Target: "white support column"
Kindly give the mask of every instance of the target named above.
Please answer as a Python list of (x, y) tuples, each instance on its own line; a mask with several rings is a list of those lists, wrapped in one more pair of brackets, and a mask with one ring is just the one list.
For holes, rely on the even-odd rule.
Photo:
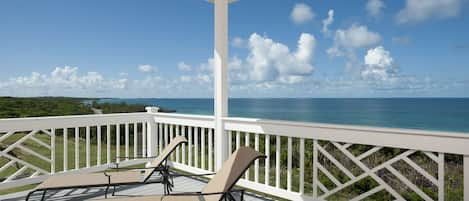
[(228, 139), (226, 131), (224, 129), (223, 120), (228, 114), (228, 5), (230, 0), (213, 0), (214, 4), (214, 27), (215, 44), (214, 57), (214, 105), (215, 127), (215, 140), (216, 148), (215, 146), (216, 157), (215, 161), (216, 170), (220, 169), (224, 161), (228, 158)]
[[(157, 125), (152, 117), (150, 119), (147, 123), (146, 130), (147, 128), (147, 138), (146, 136), (147, 142), (147, 155), (148, 157), (152, 157), (157, 156), (157, 151), (158, 147), (157, 142), (158, 136), (157, 129)], [(146, 107), (147, 113), (150, 115), (156, 113), (158, 113), (159, 109), (158, 107)]]

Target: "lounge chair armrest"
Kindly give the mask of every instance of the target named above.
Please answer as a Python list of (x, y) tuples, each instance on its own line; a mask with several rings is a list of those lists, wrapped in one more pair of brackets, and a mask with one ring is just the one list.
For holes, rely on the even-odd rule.
[(153, 156), (149, 157), (148, 156), (146, 157), (142, 156), (132, 157), (134, 156), (131, 156), (127, 157), (118, 157), (116, 158), (123, 159), (152, 159), (157, 158), (157, 156)]
[(216, 173), (198, 174), (181, 174), (175, 173), (177, 174), (169, 174), (169, 176), (177, 177), (180, 176), (191, 177), (195, 177), (206, 176), (215, 175)]
[(158, 171), (158, 167), (136, 167), (132, 168), (122, 167), (124, 168), (120, 167), (112, 167), (108, 169), (115, 170), (132, 170), (147, 169), (153, 169), (157, 168)]

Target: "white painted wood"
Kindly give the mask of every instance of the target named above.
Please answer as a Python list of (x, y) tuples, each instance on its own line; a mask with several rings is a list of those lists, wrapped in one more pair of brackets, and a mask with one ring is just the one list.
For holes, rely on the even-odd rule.
[[(259, 183), (259, 160), (255, 160), (254, 165), (254, 182)], [(259, 134), (256, 133), (255, 136), (255, 150), (258, 151), (259, 151)]]
[(167, 124), (181, 125), (188, 126), (197, 127), (214, 128), (214, 117), (212, 116), (192, 115), (167, 113), (159, 113), (152, 116), (155, 122)]
[(102, 139), (101, 141), (102, 137), (102, 127), (103, 126), (99, 125), (96, 127), (97, 131), (97, 154), (96, 152), (97, 156), (97, 164), (98, 166), (101, 165), (101, 153)]
[(401, 173), (391, 166), (389, 166), (385, 167), (408, 187), (414, 192), (416, 193), (422, 198), (426, 201), (432, 201), (433, 199), (431, 198), (419, 188), (416, 186), (403, 175)]
[(233, 135), (232, 131), (227, 131), (228, 135), (228, 153), (230, 156), (233, 152), (233, 150), (232, 145), (233, 147), (232, 138), (232, 133)]
[(80, 167), (79, 160), (79, 131), (80, 131), (79, 127), (75, 127), (75, 168), (77, 171)]
[[(250, 147), (250, 133), (246, 132), (245, 135), (245, 147)], [(248, 180), (250, 179), (250, 168), (248, 168), (245, 173), (245, 179)]]
[(323, 155), (329, 160), (345, 174), (351, 179), (353, 179), (356, 177), (345, 167), (336, 159), (320, 145), (318, 145), (318, 148), (319, 152)]
[(147, 156), (147, 137), (148, 133), (147, 128), (147, 124), (146, 122), (142, 122), (142, 134), (141, 132), (142, 136), (142, 156), (145, 157)]
[(208, 156), (209, 160), (208, 168), (209, 166), (209, 171), (212, 172), (214, 171), (214, 167), (213, 156), (214, 156), (213, 149), (214, 145), (213, 144), (213, 129), (209, 129), (208, 138), (209, 143), (208, 146)]
[[(440, 201), (444, 201), (445, 199), (445, 154), (443, 153), (439, 153), (438, 156), (439, 161), (438, 164), (438, 200)], [(421, 169), (419, 172), (422, 171)]]
[(118, 123), (122, 124), (131, 121), (145, 121), (150, 120), (151, 116), (150, 116), (145, 113), (120, 113), (118, 114), (111, 114), (89, 115), (78, 115), (47, 117), (19, 118), (4, 119), (0, 119), (0, 133), (5, 132), (16, 131), (41, 130), (45, 130), (50, 129), (51, 125), (57, 128), (62, 128), (69, 127), (67, 128), (78, 127), (84, 127), (99, 124), (103, 125), (106, 124), (114, 124)]
[(169, 143), (169, 126), (168, 124), (164, 124), (164, 148), (166, 148)]
[[(26, 140), (31, 138), (34, 135), (40, 131), (38, 130), (33, 130), (27, 134), (23, 137), (12, 144), (10, 145), (1, 152), (7, 153), (11, 151), (19, 145), (26, 141)], [(51, 148), (52, 146), (52, 137), (51, 139)]]
[(116, 124), (116, 163), (119, 163), (120, 161), (120, 132), (121, 128), (120, 124)]
[(288, 137), (287, 142), (287, 189), (288, 191), (292, 191), (292, 138), (290, 137)]
[(382, 149), (382, 147), (376, 146), (378, 147), (374, 147), (358, 156), (357, 159), (360, 160), (361, 160), (369, 156), (378, 151)]
[[(180, 150), (182, 146), (180, 146), (176, 148), (176, 162), (178, 163), (182, 162), (180, 160)], [(176, 132), (176, 136), (180, 136), (180, 126), (178, 125), (175, 126)]]
[[(430, 181), (435, 185), (439, 186), (439, 182), (435, 177), (430, 174), (424, 169), (422, 168), (417, 164), (407, 157), (406, 157), (402, 159), (404, 161), (418, 172), (428, 179)], [(440, 169), (440, 165), (438, 162), (438, 166)]]
[(8, 182), (13, 180), (20, 175), (26, 170), (27, 170), (28, 167), (26, 166), (24, 166), (17, 171), (5, 179), (6, 180), (2, 182)]
[(2, 152), (0, 152), (0, 156), (4, 157), (10, 160), (25, 166), (27, 166), (32, 169), (40, 172), (44, 174), (49, 174), (49, 171), (47, 171), (34, 165), (27, 162), (19, 159), (10, 155), (10, 154)]
[(275, 187), (279, 189), (280, 189), (280, 173), (281, 169), (280, 165), (281, 159), (281, 138), (278, 134), (276, 137), (276, 168)]
[(56, 134), (55, 135), (56, 131), (55, 128), (52, 128), (50, 132), (51, 134), (51, 162), (50, 160), (51, 166), (50, 165), (51, 171), (50, 169), (51, 174), (53, 174), (55, 173), (56, 165)]
[(215, 151), (217, 156), (215, 162), (216, 170), (220, 169), (224, 161), (228, 158), (227, 135), (223, 125), (223, 118), (228, 116), (228, 43), (228, 0), (218, 0), (214, 2), (214, 29), (215, 31), (214, 36), (215, 40), (214, 45), (214, 68), (213, 72), (214, 76), (214, 100), (215, 134)]
[(188, 138), (189, 136), (188, 143), (188, 166), (193, 166), (192, 162), (193, 154), (192, 156), (193, 145), (192, 136), (193, 138), (192, 131), (192, 127), (187, 127), (188, 131)]
[(110, 125), (106, 125), (106, 154), (107, 164), (110, 164), (111, 162), (111, 142), (112, 144), (111, 139), (111, 127)]
[(240, 133), (238, 130), (236, 133), (236, 150), (240, 148), (241, 139), (240, 138)]
[(206, 153), (206, 149), (205, 151), (206, 147), (206, 140), (205, 142), (206, 136), (205, 138), (207, 131), (206, 133), (206, 129), (203, 129), (202, 133), (201, 134), (201, 163), (202, 161), (201, 168), (205, 170), (206, 170), (206, 163), (207, 163), (205, 155)]
[(378, 186), (374, 188), (354, 198), (349, 201), (359, 201), (364, 199), (384, 189), (384, 187), (382, 186)]
[(27, 153), (32, 155), (49, 163), (51, 163), (51, 173), (52, 171), (52, 158), (53, 158), (51, 153), (51, 157), (50, 159), (47, 157), (42, 155), (37, 152), (30, 149), (22, 145), (17, 145), (17, 148), (21, 149), (23, 151), (27, 152)]
[(194, 167), (198, 168), (200, 167), (199, 164), (199, 149), (198, 151), (199, 143), (199, 138), (198, 140), (199, 133), (199, 129), (200, 128), (196, 127), (194, 129)]
[(355, 126), (347, 126), (324, 124), (295, 122), (266, 120), (242, 118), (236, 118), (226, 117), (224, 124), (226, 130), (236, 130), (236, 131), (266, 134), (278, 133), (284, 136), (332, 141), (344, 142), (354, 144), (360, 144), (407, 149), (435, 152), (458, 154), (469, 155), (469, 135), (462, 133), (455, 133), (427, 131), (403, 129), (393, 129)]
[(12, 160), (2, 166), (0, 168), (0, 172), (2, 172), (7, 169), (11, 166), (15, 164), (15, 161)]
[(424, 154), (434, 161), (436, 163), (438, 163), (438, 158), (434, 153), (430, 152), (424, 152)]
[(269, 184), (270, 176), (270, 135), (265, 135), (265, 153), (266, 157), (265, 162), (265, 166), (264, 177), (265, 177), (264, 181), (265, 185), (271, 185)]
[(463, 175), (464, 181), (464, 185), (463, 183), (464, 189), (464, 201), (469, 201), (469, 155), (465, 155), (463, 160), (464, 170), (464, 177)]
[(162, 151), (164, 143), (163, 136), (164, 136), (163, 131), (164, 133), (163, 128), (163, 124), (159, 123), (158, 124), (158, 133), (157, 137), (158, 141), (158, 153), (159, 155)]
[(14, 131), (8, 131), (8, 132), (0, 137), (0, 142), (1, 142), (6, 139), (10, 136), (14, 134), (16, 132)]
[(38, 139), (33, 136), (32, 136), (28, 139), (30, 139), (34, 141), (44, 147), (45, 147), (50, 150), (51, 148), (51, 146), (50, 145), (43, 142), (43, 141)]
[[(172, 124), (170, 125), (169, 126), (169, 131), (170, 139), (168, 140), (172, 141), (172, 138), (173, 140), (175, 136), (174, 135), (174, 130), (173, 132), (174, 128), (174, 125)], [(173, 153), (171, 153), (171, 156), (172, 160), (175, 160), (175, 154)]]
[(318, 177), (318, 163), (319, 165), (318, 158), (318, 148), (317, 148), (319, 144), (318, 145), (318, 140), (314, 140), (313, 143), (313, 182), (313, 198), (318, 198), (318, 184), (320, 183)]
[(68, 128), (64, 128), (63, 131), (63, 171), (67, 171), (68, 169)]
[(161, 147), (161, 140), (158, 139), (158, 135), (162, 132), (158, 132), (158, 124), (153, 121), (148, 121), (146, 126), (147, 132), (146, 142), (147, 142), (146, 146), (146, 150), (147, 150), (146, 156), (149, 157), (157, 156), (159, 147)]
[(133, 126), (134, 130), (133, 131), (133, 140), (134, 138), (133, 143), (134, 149), (133, 154), (134, 152), (134, 158), (138, 157), (138, 143), (139, 145), (138, 140), (138, 123), (134, 123)]
[(304, 193), (304, 178), (305, 158), (305, 140), (306, 139), (302, 138), (300, 140), (300, 153), (299, 151), (300, 157), (300, 161), (299, 168), (300, 166), (299, 177), (299, 193), (302, 194)]
[[(182, 146), (182, 164), (187, 164), (186, 161), (186, 148), (188, 145), (188, 143), (186, 143), (186, 144)], [(187, 140), (186, 130), (186, 126), (182, 126), (182, 136), (185, 136)]]
[(90, 126), (86, 126), (85, 135), (86, 135), (85, 139), (86, 143), (85, 145), (86, 157), (85, 155), (86, 162), (86, 166), (87, 168), (91, 167), (91, 163), (90, 156), (91, 152), (90, 147)]
[(125, 127), (125, 158), (126, 156), (125, 160), (128, 160), (129, 156), (129, 123), (126, 123), (124, 129)]

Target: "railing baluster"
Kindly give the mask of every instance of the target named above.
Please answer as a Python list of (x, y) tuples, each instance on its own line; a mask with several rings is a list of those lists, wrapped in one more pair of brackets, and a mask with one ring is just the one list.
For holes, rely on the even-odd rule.
[(318, 181), (319, 183), (318, 176), (318, 141), (316, 140), (314, 140), (313, 145), (313, 198), (317, 198), (318, 196)]
[(276, 138), (276, 184), (276, 188), (280, 188), (280, 165), (281, 159), (280, 160), (281, 153), (280, 155), (281, 147), (281, 137), (277, 135)]
[(125, 158), (126, 156), (125, 160), (128, 160), (129, 156), (129, 124), (127, 123), (125, 123)]
[(158, 154), (161, 154), (163, 147), (163, 126), (160, 122), (158, 125), (159, 130), (158, 134), (158, 138), (159, 150)]
[(445, 194), (444, 196), (445, 188), (445, 170), (444, 172), (445, 166), (445, 157), (444, 153), (438, 153), (438, 200), (440, 201), (444, 201), (445, 199)]
[(111, 127), (110, 125), (106, 125), (106, 137), (107, 149), (106, 147), (107, 164), (110, 164), (111, 162)]
[(80, 165), (79, 162), (79, 127), (75, 127), (75, 169), (77, 169), (78, 170)]
[[(254, 181), (257, 183), (259, 183), (259, 160), (255, 160), (254, 175)], [(257, 132), (255, 135), (255, 150), (258, 151), (259, 151), (259, 135)]]
[(50, 170), (51, 174), (54, 174), (55, 172), (55, 168), (56, 164), (55, 166), (56, 157), (55, 155), (56, 151), (55, 148), (56, 146), (55, 139), (56, 141), (55, 130), (53, 127), (51, 130), (51, 163)]
[(292, 190), (291, 185), (292, 187), (292, 138), (290, 137), (288, 137), (287, 144), (287, 153), (288, 157), (287, 160), (287, 190), (290, 191)]
[(119, 163), (120, 161), (120, 124), (116, 124), (116, 162)]
[[(250, 133), (246, 132), (245, 133), (245, 147), (249, 147), (250, 145)], [(248, 180), (250, 179), (250, 168), (248, 168), (245, 173), (245, 179)]]
[(65, 173), (68, 169), (68, 128), (64, 128), (63, 131), (63, 162), (63, 170)]
[(86, 126), (85, 135), (86, 133), (86, 142), (85, 140), (86, 146), (85, 144), (86, 148), (86, 157), (85, 155), (86, 159), (86, 167), (89, 168), (91, 166), (90, 155), (90, 126)]
[(228, 136), (228, 152), (230, 156), (232, 153), (232, 131), (229, 131), (227, 132)]
[[(174, 130), (173, 132), (174, 126), (172, 124), (169, 126), (170, 128), (169, 127), (170, 131), (169, 129), (170, 135), (170, 139), (171, 141), (174, 137)], [(172, 153), (171, 156), (171, 157), (174, 162), (175, 157), (174, 153)]]
[[(182, 146), (182, 164), (186, 164), (186, 146), (188, 146), (187, 142), (186, 144)], [(182, 136), (186, 137), (186, 126), (182, 126), (181, 129), (182, 129), (181, 133), (182, 131)]]
[(300, 162), (299, 167), (300, 165), (299, 180), (299, 192), (300, 194), (304, 194), (304, 176), (305, 152), (305, 140), (304, 138), (300, 138), (300, 158)]
[(241, 143), (240, 135), (240, 131), (237, 131), (236, 134), (236, 149), (237, 151), (240, 147), (240, 141)]
[(201, 132), (201, 161), (202, 165), (201, 163), (201, 168), (205, 170), (206, 166), (205, 149), (205, 141), (206, 129), (203, 128)]
[[(178, 146), (176, 149), (176, 162), (179, 163), (180, 163), (180, 152), (181, 146)], [(176, 136), (180, 136), (180, 126), (178, 125), (175, 126), (176, 132)]]
[(197, 127), (195, 127), (194, 134), (194, 161), (195, 165), (194, 165), (197, 169), (199, 166), (199, 162), (198, 158), (199, 160), (198, 153), (199, 155), (198, 148), (199, 144), (198, 142), (199, 128)]
[(97, 164), (98, 166), (101, 165), (101, 127), (102, 129), (101, 125), (99, 125), (96, 127), (97, 131)]
[(142, 122), (142, 133), (141, 131), (142, 137), (142, 156), (145, 157), (146, 157), (147, 153), (147, 124), (146, 122)]
[(188, 129), (188, 133), (189, 137), (188, 142), (188, 165), (191, 166), (192, 166), (192, 156), (193, 158), (192, 151), (192, 146), (193, 148), (192, 142), (193, 144), (192, 139), (192, 127), (189, 126)]
[(270, 135), (265, 135), (265, 153), (266, 157), (265, 162), (265, 181), (265, 185), (269, 185), (270, 175), (269, 176), (270, 172)]
[(209, 128), (208, 141), (209, 141), (208, 148), (209, 166), (209, 171), (213, 171), (213, 154), (214, 156), (213, 149), (213, 133), (212, 128)]
[(138, 123), (134, 123), (133, 126), (134, 129), (133, 134), (134, 140), (133, 144), (134, 148), (134, 157), (136, 158), (138, 155), (138, 134), (137, 136), (138, 130)]
[(164, 127), (164, 141), (165, 143), (164, 144), (165, 149), (169, 143), (169, 135), (168, 124), (165, 124)]
[(465, 155), (463, 161), (463, 165), (464, 173), (463, 171), (464, 185), (463, 183), (464, 189), (464, 201), (469, 201), (469, 155)]

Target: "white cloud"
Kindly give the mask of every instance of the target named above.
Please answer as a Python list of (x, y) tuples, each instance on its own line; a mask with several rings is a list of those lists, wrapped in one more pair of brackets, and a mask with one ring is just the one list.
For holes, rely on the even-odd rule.
[(381, 41), (381, 37), (378, 33), (370, 31), (369, 31), (367, 27), (363, 25), (357, 25), (355, 24), (345, 30), (339, 29), (336, 31), (334, 40), (334, 44), (339, 47), (350, 48), (361, 48), (368, 47), (374, 45), (375, 45)]
[(410, 23), (414, 23), (424, 21), (428, 19), (437, 18), (441, 19), (455, 17), (460, 13), (461, 7), (461, 0), (406, 0), (406, 6), (402, 10), (397, 13), (396, 19), (397, 23), (401, 24)]
[(245, 45), (245, 40), (239, 37), (235, 37), (233, 38), (231, 43), (233, 47), (239, 48), (243, 48), (247, 45)]
[(293, 22), (297, 24), (303, 24), (313, 19), (315, 15), (312, 10), (310, 6), (307, 5), (302, 3), (299, 3), (295, 5), (291, 13), (290, 17)]
[(184, 62), (179, 62), (178, 65), (178, 69), (182, 71), (191, 71), (192, 69), (192, 67)]
[(192, 77), (191, 76), (183, 75), (184, 76), (180, 76), (180, 81), (186, 83), (187, 82), (191, 82), (192, 81)]
[(362, 78), (367, 79), (383, 81), (390, 81), (395, 77), (397, 73), (397, 69), (394, 63), (394, 59), (391, 56), (389, 51), (385, 50), (382, 46), (378, 46), (378, 47), (371, 49), (370, 48), (364, 58), (364, 63), (365, 65), (361, 73)]
[(151, 65), (146, 64), (144, 65), (139, 65), (138, 68), (140, 72), (147, 73), (153, 73), (158, 71), (158, 68)]
[(311, 75), (314, 69), (312, 62), (313, 57), (316, 45), (316, 40), (314, 36), (306, 33), (301, 34), (296, 52), (291, 52), (287, 46), (281, 43), (276, 42), (269, 38), (261, 36), (255, 33), (250, 36), (249, 43), (250, 53), (247, 59), (247, 63), (250, 70), (249, 74), (251, 80), (258, 81), (278, 81), (282, 82), (286, 80), (292, 80), (291, 76), (307, 76)]
[(375, 18), (380, 16), (381, 14), (382, 9), (384, 9), (386, 7), (383, 1), (381, 0), (368, 0), (367, 4), (366, 5), (366, 9), (368, 13), (368, 15)]
[(322, 28), (322, 32), (327, 35), (330, 33), (329, 26), (333, 23), (334, 19), (334, 10), (330, 9), (328, 12), (328, 17), (322, 21), (323, 26)]

